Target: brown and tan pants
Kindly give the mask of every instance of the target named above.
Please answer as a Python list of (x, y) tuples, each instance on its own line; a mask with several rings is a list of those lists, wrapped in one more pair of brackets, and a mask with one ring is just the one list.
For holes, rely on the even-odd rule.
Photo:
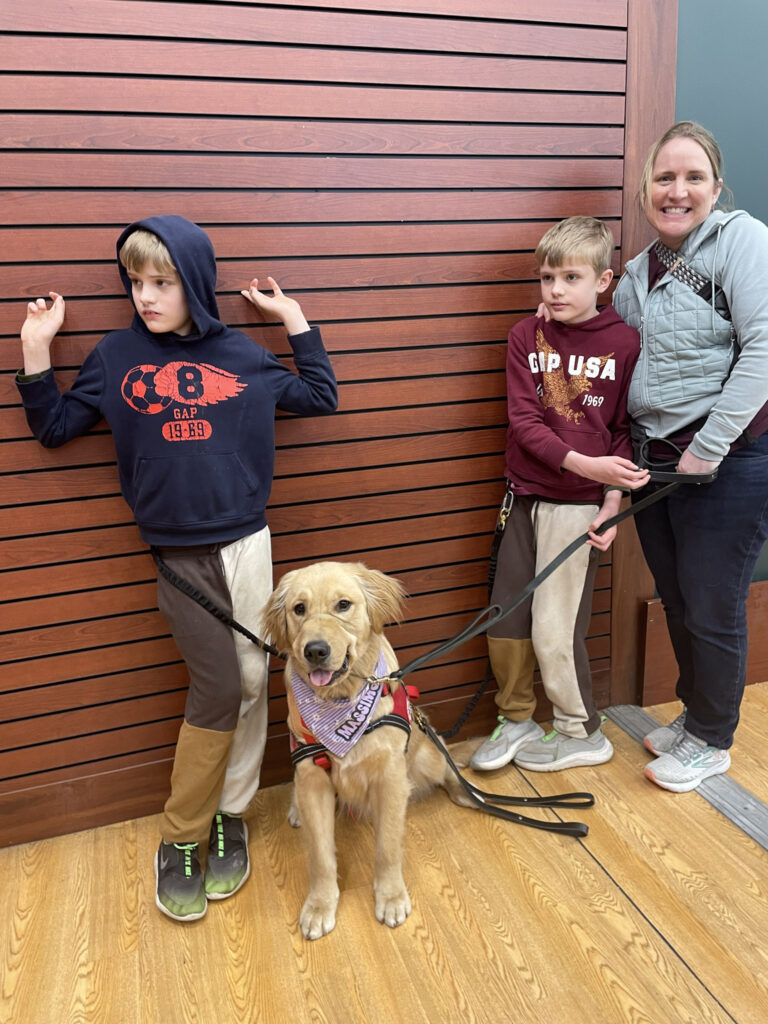
[[(592, 698), (592, 683), (586, 644), (599, 551), (584, 544), (550, 575), (526, 602), (488, 630), (489, 658), (499, 689), (495, 699), (501, 714), (515, 722), (531, 717), (536, 707), (533, 676), (537, 661), (544, 689), (554, 708), (554, 727), (561, 733), (581, 738), (593, 733), (601, 723)], [(587, 531), (599, 508), (592, 504), (557, 504), (525, 495), (514, 498), (501, 543), (491, 602), (506, 608), (520, 591), (574, 539)]]
[[(245, 810), (257, 790), (267, 730), (267, 655), (248, 639), (224, 624), (158, 575), (158, 603), (187, 666), (190, 680), (184, 718), (176, 748), (169, 796), (161, 825), (163, 838), (169, 842), (206, 842), (212, 819), (218, 809), (237, 815)], [(261, 612), (272, 590), (271, 541), (267, 527), (259, 532), (227, 545), (161, 548), (160, 553), (170, 568), (257, 635), (261, 635)]]

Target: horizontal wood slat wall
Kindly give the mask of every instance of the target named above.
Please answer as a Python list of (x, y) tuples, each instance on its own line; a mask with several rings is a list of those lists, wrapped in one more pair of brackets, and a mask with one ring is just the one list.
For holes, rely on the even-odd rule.
[[(340, 410), (318, 421), (280, 417), (276, 476), (270, 508), (276, 574), (320, 558), (356, 558), (401, 578), (411, 595), (405, 623), (390, 632), (405, 660), (453, 635), (484, 604), (490, 536), (502, 487), (505, 404), (504, 361), (507, 329), (539, 301), (531, 251), (545, 228), (562, 217), (584, 212), (604, 217), (621, 243), (627, 0), (467, 0), (290, 2), (183, 3), (123, 0), (5, 0), (0, 9), (0, 189), (0, 487), (0, 843), (16, 842), (154, 811), (162, 805), (185, 696), (186, 672), (156, 606), (153, 566), (120, 493), (107, 425), (55, 452), (30, 439), (12, 379), (21, 359), (18, 333), (26, 301), (55, 288), (68, 298), (67, 321), (53, 354), (57, 377), (65, 388), (103, 332), (126, 323), (131, 313), (114, 265), (114, 241), (126, 222), (158, 212), (179, 213), (204, 225), (217, 248), (221, 317), (288, 361), (290, 352), (281, 330), (257, 322), (238, 292), (251, 277), (272, 274), (320, 326), (340, 382)], [(481, 637), (414, 675), (437, 727), (452, 725), (485, 672), (485, 641)], [(606, 557), (599, 574), (589, 641), (599, 699), (609, 699), (611, 563)], [(277, 666), (272, 674), (265, 784), (288, 777), (284, 691)], [(495, 709), (489, 693), (471, 719), (469, 732), (488, 729)]]

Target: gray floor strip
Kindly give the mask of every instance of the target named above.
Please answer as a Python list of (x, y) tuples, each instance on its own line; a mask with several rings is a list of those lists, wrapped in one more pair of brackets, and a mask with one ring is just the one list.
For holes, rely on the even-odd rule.
[[(764, 849), (768, 850), (768, 806), (725, 773), (705, 780), (697, 787), (696, 792)], [(633, 705), (617, 705), (604, 710), (605, 715), (636, 741), (641, 742), (646, 734), (661, 724), (641, 708)]]

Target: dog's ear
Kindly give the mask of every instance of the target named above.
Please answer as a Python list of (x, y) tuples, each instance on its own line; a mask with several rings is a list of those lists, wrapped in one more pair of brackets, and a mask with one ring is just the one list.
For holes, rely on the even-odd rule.
[(287, 633), (286, 603), (287, 595), (287, 585), (284, 577), (272, 593), (265, 606), (262, 615), (262, 626), (266, 636), (276, 648), (282, 651), (286, 651), (290, 645)]
[(372, 628), (375, 633), (381, 633), (387, 623), (400, 621), (402, 615), (404, 602), (407, 595), (405, 589), (398, 580), (377, 570), (370, 569), (361, 562), (355, 566), (358, 580), (365, 595)]

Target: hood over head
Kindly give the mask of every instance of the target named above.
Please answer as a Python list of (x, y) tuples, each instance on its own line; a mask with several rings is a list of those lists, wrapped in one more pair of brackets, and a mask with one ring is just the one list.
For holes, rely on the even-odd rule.
[[(186, 340), (191, 340), (224, 330), (225, 326), (220, 320), (215, 294), (216, 278), (216, 266), (213, 246), (206, 232), (196, 224), (178, 215), (159, 215), (131, 223), (121, 234), (117, 242), (118, 265), (122, 281), (127, 294), (133, 304), (131, 283), (126, 270), (119, 258), (119, 252), (129, 235), (141, 228), (157, 235), (166, 247), (179, 275), (185, 293), (188, 309), (195, 326), (194, 332)], [(139, 315), (135, 311), (132, 327), (141, 333), (151, 334)]]

